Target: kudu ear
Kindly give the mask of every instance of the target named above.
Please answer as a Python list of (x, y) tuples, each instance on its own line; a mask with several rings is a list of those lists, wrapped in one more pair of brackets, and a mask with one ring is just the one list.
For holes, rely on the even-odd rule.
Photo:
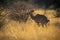
[(26, 14), (29, 15), (35, 11), (33, 10), (31, 10)]

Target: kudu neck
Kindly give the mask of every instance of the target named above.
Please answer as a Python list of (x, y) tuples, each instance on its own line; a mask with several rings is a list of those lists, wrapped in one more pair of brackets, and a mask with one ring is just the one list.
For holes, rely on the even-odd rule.
[(29, 12), (31, 13), (29, 13), (31, 18), (34, 19), (35, 16), (33, 16), (33, 13)]

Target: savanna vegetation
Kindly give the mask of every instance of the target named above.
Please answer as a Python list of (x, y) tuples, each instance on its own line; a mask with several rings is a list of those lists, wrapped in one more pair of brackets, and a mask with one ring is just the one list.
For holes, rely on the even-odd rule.
[[(1, 0), (0, 3), (0, 40), (60, 40), (60, 34), (59, 36), (60, 32), (60, 5), (59, 0), (47, 0), (49, 1), (45, 0), (46, 1), (42, 0), (41, 1), (39, 0)], [(31, 18), (32, 17), (26, 14), (29, 13), (33, 8), (34, 12), (33, 16), (36, 16), (37, 14), (46, 16), (50, 21), (50, 23), (49, 21), (46, 28), (46, 26), (42, 27), (41, 25), (39, 26), (38, 27), (37, 23)]]

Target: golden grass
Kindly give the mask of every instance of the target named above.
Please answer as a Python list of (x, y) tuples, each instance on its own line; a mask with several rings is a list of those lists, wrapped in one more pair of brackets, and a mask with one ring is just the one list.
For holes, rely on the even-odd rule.
[[(26, 24), (22, 23), (19, 24), (19, 22), (11, 21), (4, 27), (2, 29), (0, 32), (0, 40), (60, 40), (60, 34), (59, 36), (60, 32), (60, 28), (58, 27), (53, 26), (55, 25), (51, 25), (53, 24), (57, 22), (60, 22), (60, 18), (49, 18), (51, 19), (50, 24), (49, 26), (48, 24), (48, 26), (43, 28), (41, 25), (40, 27), (33, 21), (35, 20), (29, 19)], [(39, 9), (38, 14), (39, 12), (44, 13), (42, 12), (43, 10), (40, 11)], [(48, 18), (50, 17), (48, 16), (47, 16)], [(49, 15), (48, 13), (47, 15)], [(50, 11), (51, 11), (51, 10), (50, 9)], [(36, 11), (35, 10), (35, 12), (36, 12)], [(58, 19), (58, 20), (57, 21), (57, 19)]]

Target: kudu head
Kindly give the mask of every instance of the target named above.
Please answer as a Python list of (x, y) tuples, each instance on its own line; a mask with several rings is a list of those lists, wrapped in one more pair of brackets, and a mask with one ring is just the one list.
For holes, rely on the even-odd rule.
[(34, 10), (32, 10), (28, 12), (27, 15), (31, 15), (34, 14)]

